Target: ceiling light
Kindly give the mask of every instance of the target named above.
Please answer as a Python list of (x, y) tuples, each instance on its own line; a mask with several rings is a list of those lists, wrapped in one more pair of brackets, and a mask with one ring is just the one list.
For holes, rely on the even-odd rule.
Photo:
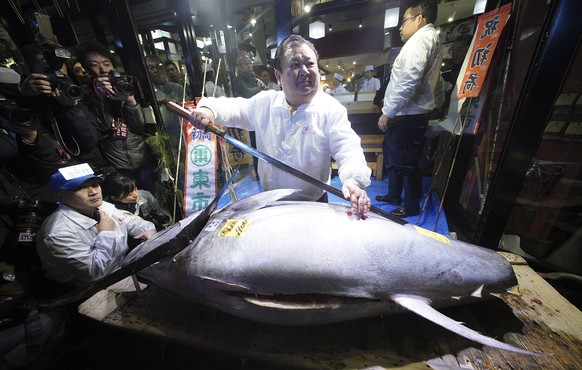
[(395, 8), (386, 9), (385, 14), (384, 24), (384, 28), (390, 28), (395, 27), (398, 25), (399, 17), (399, 7), (395, 7)]
[(252, 18), (250, 22), (253, 27), (256, 23), (256, 19), (254, 18)]
[(488, 0), (476, 0), (473, 13), (475, 15), (484, 13), (487, 1)]
[(311, 9), (311, 6), (308, 4), (307, 3), (304, 7), (304, 11), (307, 13), (309, 13)]
[(452, 12), (448, 19), (448, 22), (452, 22), (455, 18), (456, 14), (455, 7), (455, 3), (453, 3), (452, 6)]
[(360, 18), (359, 25), (359, 26), (357, 27), (362, 28), (362, 22)]
[(309, 25), (309, 37), (313, 39), (317, 39), (321, 38), (325, 36), (325, 24), (319, 20), (314, 22)]
[(332, 23), (329, 23), (329, 25), (328, 30), (331, 31), (332, 31)]

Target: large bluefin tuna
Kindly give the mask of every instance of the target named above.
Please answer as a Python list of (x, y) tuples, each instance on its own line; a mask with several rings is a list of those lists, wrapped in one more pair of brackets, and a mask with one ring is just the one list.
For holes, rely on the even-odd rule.
[[(306, 325), (327, 323), (391, 313), (396, 307), (404, 307), (452, 331), (483, 344), (522, 353), (534, 354), (482, 335), (443, 315), (430, 306), (461, 297), (504, 292), (518, 284), (510, 264), (494, 251), (451, 239), (410, 224), (402, 225), (374, 215), (365, 220), (357, 220), (346, 206), (320, 203), (279, 200), (292, 196), (293, 190), (276, 190), (251, 196), (214, 213), (196, 239), (182, 251), (140, 272), (139, 278), (175, 296), (204, 304), (243, 318), (265, 323), (284, 325)], [(139, 258), (150, 250), (149, 243), (144, 243), (128, 256), (127, 263)], [(177, 227), (182, 228), (189, 223), (187, 218)]]

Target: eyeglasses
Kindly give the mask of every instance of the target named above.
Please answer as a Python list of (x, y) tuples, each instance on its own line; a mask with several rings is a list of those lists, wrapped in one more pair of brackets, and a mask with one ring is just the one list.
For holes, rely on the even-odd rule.
[(421, 15), (422, 14), (419, 14), (412, 16), (402, 19), (401, 23), (399, 24), (402, 26), (409, 20), (413, 19)]

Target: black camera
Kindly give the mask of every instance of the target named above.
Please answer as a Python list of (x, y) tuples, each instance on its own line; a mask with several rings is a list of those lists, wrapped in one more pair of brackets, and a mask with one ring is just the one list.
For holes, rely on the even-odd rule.
[(15, 133), (22, 134), (40, 129), (40, 125), (33, 110), (19, 108), (13, 100), (5, 98), (3, 95), (0, 95), (0, 127)]
[(56, 70), (48, 75), (48, 80), (51, 85), (52, 89), (58, 88), (63, 96), (70, 100), (80, 100), (83, 96), (83, 90), (78, 86), (74, 84), (70, 78), (58, 70)]
[(108, 75), (110, 84), (114, 87), (117, 92), (125, 96), (131, 96), (135, 94), (135, 90), (128, 76), (120, 73), (114, 70), (111, 70)]
[(32, 72), (39, 73), (47, 75), (48, 79), (53, 89), (58, 88), (67, 99), (74, 100), (80, 100), (83, 96), (83, 92), (81, 88), (73, 83), (71, 79), (60, 71), (64, 63), (71, 58), (71, 53), (60, 45), (46, 43), (42, 43), (40, 50), (36, 49), (30, 57), (29, 63)]

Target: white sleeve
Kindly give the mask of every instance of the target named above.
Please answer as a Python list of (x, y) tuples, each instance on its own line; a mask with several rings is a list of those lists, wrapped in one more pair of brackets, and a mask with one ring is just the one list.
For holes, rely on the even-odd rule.
[(371, 170), (367, 165), (361, 145), (360, 137), (353, 130), (347, 116), (347, 110), (342, 107), (343, 109), (334, 110), (334, 115), (332, 118), (334, 122), (329, 133), (330, 141), (330, 152), (332, 156), (336, 161), (338, 165), (338, 174), (342, 183), (351, 178), (355, 179), (361, 186), (366, 187), (370, 185)]
[(51, 251), (50, 254), (45, 253), (44, 258), (51, 266), (81, 282), (91, 282), (100, 279), (116, 269), (128, 250), (127, 239), (113, 231), (102, 231), (97, 234), (92, 245), (87, 245), (77, 233), (63, 232), (47, 236), (43, 240), (47, 250)]
[(432, 50), (432, 39), (427, 37), (420, 37), (416, 38), (411, 38), (402, 50), (392, 70), (390, 82), (385, 92), (384, 105), (382, 109), (383, 114), (391, 118), (395, 117), (400, 110), (405, 106), (414, 95), (417, 88), (421, 84), (425, 69)]
[(260, 98), (261, 93), (260, 93), (250, 98), (244, 98), (240, 97), (232, 98), (227, 97), (209, 98), (202, 98), (197, 107), (205, 107), (211, 109), (215, 115), (215, 121), (217, 124), (229, 127), (234, 127), (254, 131), (256, 128), (256, 117), (254, 116), (256, 100)]

